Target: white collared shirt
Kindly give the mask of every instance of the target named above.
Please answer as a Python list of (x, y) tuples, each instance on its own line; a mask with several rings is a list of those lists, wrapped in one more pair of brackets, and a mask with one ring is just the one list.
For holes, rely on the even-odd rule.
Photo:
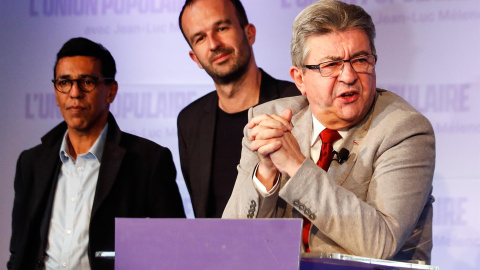
[(51, 216), (49, 230), (45, 261), (45, 269), (91, 269), (88, 256), (89, 230), (91, 213), (100, 166), (108, 128), (108, 122), (100, 135), (87, 153), (78, 155), (76, 160), (72, 158), (69, 152), (67, 143), (68, 135), (68, 131), (65, 133), (59, 153), (62, 164), (58, 179)]
[[(311, 137), (311, 142), (310, 147), (311, 145), (310, 154), (311, 158), (315, 163), (319, 160), (321, 149), (322, 143), (319, 135), (325, 128), (312, 114), (313, 125)], [(333, 149), (338, 152), (341, 145), (348, 132), (347, 130), (338, 130), (338, 132), (342, 138), (336, 141), (333, 145)]]

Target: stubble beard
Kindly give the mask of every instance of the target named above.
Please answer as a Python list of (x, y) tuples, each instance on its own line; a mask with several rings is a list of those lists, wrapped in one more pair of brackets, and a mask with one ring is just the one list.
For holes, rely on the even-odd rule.
[[(246, 73), (248, 69), (252, 53), (252, 49), (245, 38), (240, 49), (236, 59), (234, 59), (235, 62), (230, 66), (226, 71), (222, 71), (221, 69), (213, 67), (212, 65), (204, 66), (205, 71), (210, 75), (216, 84), (221, 85), (227, 85), (235, 82), (240, 80)], [(214, 55), (225, 52), (231, 53), (233, 54), (235, 52), (233, 48), (219, 48)], [(228, 66), (228, 63), (224, 64)]]

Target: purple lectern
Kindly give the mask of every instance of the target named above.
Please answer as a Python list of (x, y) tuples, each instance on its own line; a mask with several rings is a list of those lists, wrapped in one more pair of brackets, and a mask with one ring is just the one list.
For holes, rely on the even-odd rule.
[(115, 270), (130, 270), (134, 269), (151, 270), (155, 269), (182, 270), (192, 269), (199, 270), (214, 270), (218, 269), (239, 270), (271, 269), (280, 270), (380, 270), (405, 270), (409, 269), (426, 270), (439, 270), (439, 267), (422, 264), (418, 262), (400, 262), (368, 258), (344, 254), (326, 253), (306, 253), (300, 254), (300, 243), (302, 227), (302, 219), (237, 219), (233, 220), (217, 219), (154, 219), (116, 218), (115, 252), (99, 251), (97, 256), (106, 259), (115, 259)]
[(237, 219), (233, 220), (213, 219), (145, 219), (117, 218), (115, 224), (116, 228), (115, 239), (115, 270), (132, 269), (166, 269), (170, 270), (201, 269), (227, 269), (231, 270), (260, 269), (267, 269), (290, 270), (299, 268), (300, 254), (300, 241), (302, 226), (302, 219)]

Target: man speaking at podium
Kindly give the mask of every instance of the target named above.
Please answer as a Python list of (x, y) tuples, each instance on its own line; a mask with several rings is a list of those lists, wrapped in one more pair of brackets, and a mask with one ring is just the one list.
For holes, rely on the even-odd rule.
[(375, 28), (371, 18), (361, 7), (330, 0), (315, 2), (301, 12), (294, 21), (291, 48), (292, 66), (289, 73), (304, 96), (281, 99), (249, 109), (249, 122), (244, 130), (243, 148), (234, 190), (222, 218), (304, 218), (303, 251), (341, 253), (376, 258), (398, 260), (420, 260), (429, 263), (432, 246), (432, 182), (435, 160), (435, 140), (432, 127), (428, 120), (396, 94), (376, 88), (375, 68), (377, 57), (374, 44)]
[(74, 38), (65, 43), (57, 55), (53, 80), (56, 102), (65, 120), (44, 136), (41, 144), (22, 153), (19, 158), (14, 182), (15, 196), (12, 217), (12, 233), (8, 269), (113, 269), (114, 261), (95, 257), (96, 251), (114, 251), (115, 217), (185, 217), (181, 198), (175, 180), (176, 172), (171, 153), (168, 149), (150, 141), (121, 131), (109, 109), (116, 95), (118, 86), (115, 80), (116, 67), (112, 54), (101, 45), (84, 38)]

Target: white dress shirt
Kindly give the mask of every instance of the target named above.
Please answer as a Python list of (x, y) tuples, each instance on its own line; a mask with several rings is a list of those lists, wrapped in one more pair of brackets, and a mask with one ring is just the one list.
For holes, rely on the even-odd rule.
[(69, 152), (67, 143), (68, 137), (68, 131), (65, 133), (60, 150), (60, 157), (62, 164), (58, 179), (50, 222), (45, 261), (45, 267), (47, 270), (54, 269), (90, 269), (90, 265), (88, 256), (89, 228), (91, 213), (104, 145), (107, 133), (108, 125), (107, 123), (100, 135), (87, 153), (78, 155), (76, 160), (72, 158)]

